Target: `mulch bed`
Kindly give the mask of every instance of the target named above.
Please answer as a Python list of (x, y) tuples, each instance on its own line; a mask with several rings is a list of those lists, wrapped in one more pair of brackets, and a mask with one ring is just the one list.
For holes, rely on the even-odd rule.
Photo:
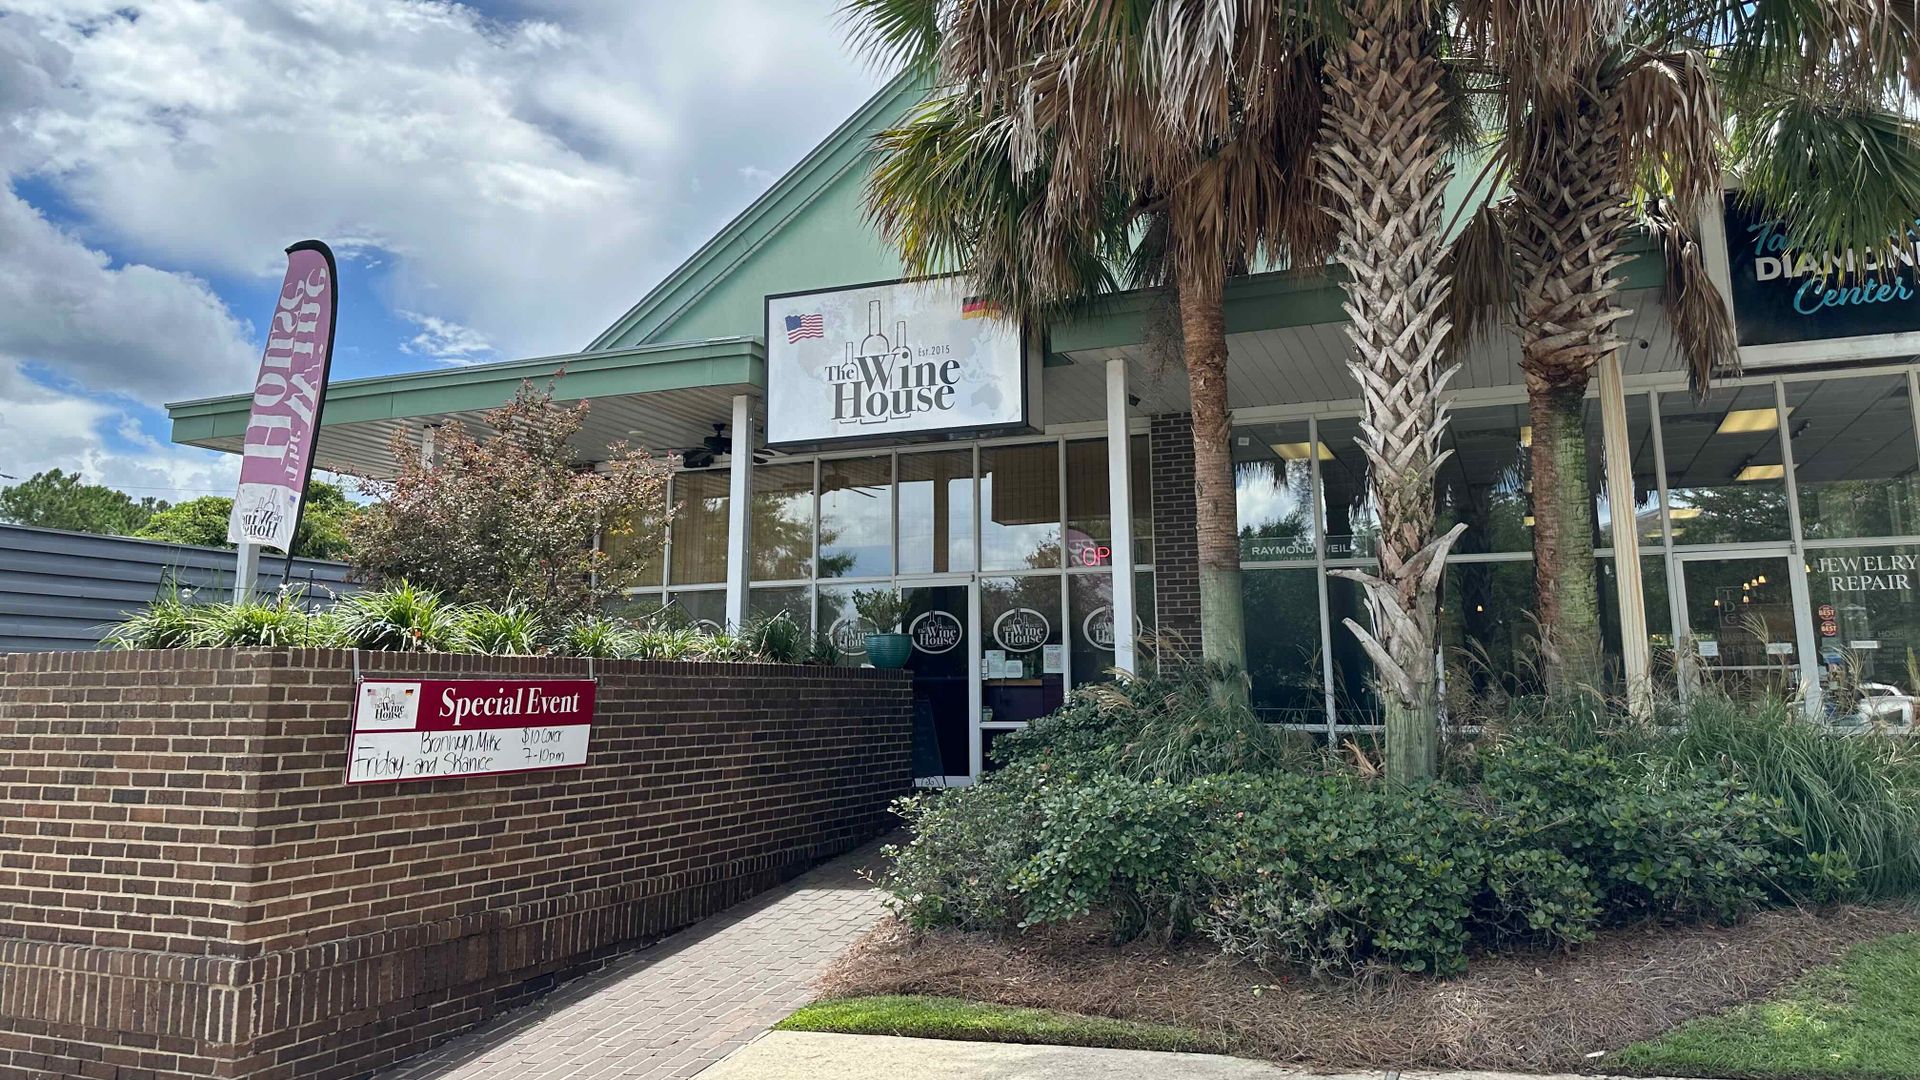
[(829, 969), (819, 986), (823, 995), (928, 994), (1176, 1025), (1222, 1034), (1242, 1053), (1288, 1063), (1335, 1067), (1496, 1069), (1522, 1071), (1606, 1071), (1606, 1058), (1588, 1056), (1656, 1035), (1688, 1019), (1766, 996), (1863, 940), (1920, 929), (1920, 913), (1911, 909), (1844, 906), (1821, 911), (1767, 911), (1737, 926), (1642, 927), (1610, 932), (1573, 953), (1549, 952), (1476, 957), (1468, 975), (1442, 980), (1377, 970), (1345, 981), (1286, 976), (1228, 962), (1206, 947), (1135, 943), (1115, 948), (1099, 927), (1083, 926), (1028, 933), (1012, 941), (959, 933), (914, 934), (888, 919)]

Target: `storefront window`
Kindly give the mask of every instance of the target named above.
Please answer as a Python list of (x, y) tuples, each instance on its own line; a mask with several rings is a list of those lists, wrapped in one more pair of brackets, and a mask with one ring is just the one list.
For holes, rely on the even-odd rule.
[(1912, 404), (1905, 375), (1788, 382), (1785, 387), (1803, 533), (1809, 540), (1920, 534), (1920, 469), (1916, 457)]
[[(750, 529), (753, 580), (790, 580), (810, 577), (814, 521), (813, 468), (811, 462), (759, 467), (752, 472), (752, 518)], [(720, 556), (724, 567), (724, 521)]]
[(1075, 574), (1068, 578), (1068, 639), (1074, 685), (1108, 681), (1114, 662), (1115, 630), (1111, 573)]
[(709, 590), (675, 591), (668, 594), (668, 611), (666, 617), (669, 622), (684, 622), (709, 633), (717, 633), (727, 629), (725, 590)]
[[(1647, 631), (1650, 643), (1651, 676), (1654, 685), (1670, 692), (1676, 689), (1671, 611), (1664, 559), (1661, 555), (1648, 555), (1641, 558), (1641, 571)], [(1600, 572), (1600, 603), (1603, 639), (1609, 666), (1608, 676), (1614, 692), (1623, 692), (1623, 654), (1618, 586), (1613, 557), (1603, 557), (1597, 560)]]
[(820, 536), (819, 577), (882, 577), (892, 573), (892, 518), (891, 463), (889, 457), (827, 460), (820, 463)]
[(1325, 508), (1326, 555), (1329, 560), (1368, 559), (1375, 556), (1375, 542), (1379, 532), (1377, 512), (1367, 486), (1368, 462), (1358, 443), (1359, 421), (1355, 418), (1333, 418), (1319, 421), (1320, 442), (1326, 449), (1320, 462)]
[[(1312, 567), (1292, 569), (1259, 569), (1242, 572), (1242, 604), (1251, 617), (1246, 620), (1246, 651), (1252, 706), (1267, 720), (1296, 724), (1323, 724), (1325, 720), (1324, 672), (1322, 667), (1317, 572)], [(1343, 627), (1339, 632), (1351, 636)]]
[(1524, 404), (1454, 410), (1442, 445), (1450, 451), (1436, 479), (1436, 532), (1443, 532), (1458, 522), (1468, 525), (1452, 549), (1461, 554), (1530, 551), (1532, 547), (1532, 511), (1530, 503), (1529, 460), (1531, 433)]
[[(1662, 540), (1662, 525), (1659, 510), (1658, 466), (1654, 445), (1649, 401), (1645, 393), (1628, 393), (1625, 400), (1634, 500), (1633, 514), (1642, 542), (1657, 544)], [(1594, 546), (1601, 548), (1613, 547), (1612, 510), (1607, 481), (1602, 412), (1599, 400), (1590, 400), (1587, 404), (1588, 467), (1595, 510)]]
[(1661, 422), (1670, 496), (1673, 539), (1679, 546), (1786, 540), (1790, 532), (1780, 426), (1773, 383), (1717, 391), (1707, 403), (1696, 403), (1685, 392), (1661, 395)]
[[(1067, 444), (1067, 508), (1066, 563), (1073, 569), (1111, 565), (1111, 507), (1106, 440), (1076, 440)], [(1146, 436), (1136, 436), (1131, 439), (1130, 451), (1133, 546), (1135, 563), (1149, 563), (1152, 557), (1151, 510)]]
[(855, 593), (861, 589), (857, 586), (845, 585), (828, 586), (823, 584), (817, 590), (815, 627), (830, 637), (839, 652), (839, 663), (844, 666), (862, 666), (868, 662), (864, 641), (867, 628), (859, 617), (853, 603)]
[(729, 507), (729, 478), (726, 471), (684, 471), (674, 475), (672, 495), (679, 507), (670, 527), (671, 538), (670, 583), (675, 584), (698, 584), (724, 582), (726, 572)]
[(662, 512), (630, 515), (603, 528), (600, 539), (601, 547), (613, 564), (631, 566), (632, 580), (636, 585), (658, 587), (662, 582), (664, 550), (667, 528), (667, 514)]
[(898, 459), (899, 487), (899, 573), (904, 574), (963, 572), (975, 569), (973, 452), (965, 450), (901, 454)]
[(1062, 566), (1058, 445), (1050, 443), (992, 447), (981, 450), (981, 496), (983, 504), (980, 526), (984, 570), (1030, 569)]
[(1489, 701), (1538, 692), (1530, 673), (1537, 672), (1537, 625), (1533, 617), (1534, 584), (1533, 563), (1529, 560), (1450, 562), (1447, 567), (1438, 619), (1438, 633), (1449, 712), (1456, 717), (1477, 717), (1486, 714)]
[(1345, 725), (1380, 724), (1382, 717), (1373, 677), (1373, 665), (1357, 638), (1344, 622), (1350, 618), (1363, 628), (1372, 628), (1371, 614), (1361, 584), (1345, 578), (1329, 577), (1326, 582), (1329, 602), (1330, 649), (1333, 671), (1334, 704), (1338, 723)]
[(793, 587), (755, 587), (749, 590), (748, 607), (748, 622), (757, 622), (784, 613), (803, 629), (810, 629), (812, 616), (809, 589), (803, 586)]
[(980, 578), (979, 586), (983, 648), (983, 722), (1016, 722), (1033, 720), (1059, 707), (1064, 697), (1064, 635), (1061, 623), (1061, 575)]
[(1811, 550), (1807, 557), (1808, 590), (1826, 703), (1835, 724), (1873, 725), (1906, 730), (1914, 716), (1916, 694), (1920, 692), (1920, 588), (1920, 544), (1877, 547)]
[(1303, 421), (1279, 424), (1257, 425), (1235, 428), (1232, 446), (1241, 555), (1243, 563), (1313, 560), (1317, 554), (1312, 485), (1313, 456), (1328, 460), (1332, 453), (1322, 444), (1309, 442), (1310, 424)]

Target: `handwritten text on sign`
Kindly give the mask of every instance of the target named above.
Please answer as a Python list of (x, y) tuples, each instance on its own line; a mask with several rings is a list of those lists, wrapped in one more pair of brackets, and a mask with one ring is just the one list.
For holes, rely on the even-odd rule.
[(586, 762), (596, 688), (593, 680), (362, 680), (356, 692), (347, 779), (350, 784), (495, 774), (580, 766)]

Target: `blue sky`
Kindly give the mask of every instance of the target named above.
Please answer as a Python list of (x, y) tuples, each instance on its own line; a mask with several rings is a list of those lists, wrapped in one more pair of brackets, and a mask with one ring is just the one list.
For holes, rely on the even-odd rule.
[(332, 243), (342, 265), (336, 379), (568, 351), (583, 345), (853, 111), (885, 77), (848, 53), (832, 0), (517, 0), (469, 6), (425, 0), (7, 0), (0, 8), (0, 473), (22, 477), (55, 466), (141, 494), (177, 499), (232, 490), (231, 460), (167, 443), (164, 402), (246, 390), (289, 243), (314, 235)]

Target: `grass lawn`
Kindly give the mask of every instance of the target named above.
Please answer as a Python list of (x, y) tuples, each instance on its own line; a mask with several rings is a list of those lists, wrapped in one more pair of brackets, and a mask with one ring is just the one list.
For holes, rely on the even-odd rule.
[(1691, 1021), (1658, 1038), (1627, 1047), (1596, 1064), (1607, 1071), (1752, 1078), (1844, 1078), (1848, 1080), (1920, 1080), (1920, 934), (1905, 933), (1854, 947), (1837, 965), (1818, 970), (1774, 1000), (1740, 1007), (1722, 1015)]
[(1185, 1052), (1222, 1052), (1227, 1049), (1227, 1039), (1188, 1028), (1088, 1016), (1047, 1010), (977, 1003), (953, 998), (892, 995), (828, 1000), (804, 1007), (776, 1025), (777, 1030), (830, 1032), (1000, 1042), (1086, 1046)]

